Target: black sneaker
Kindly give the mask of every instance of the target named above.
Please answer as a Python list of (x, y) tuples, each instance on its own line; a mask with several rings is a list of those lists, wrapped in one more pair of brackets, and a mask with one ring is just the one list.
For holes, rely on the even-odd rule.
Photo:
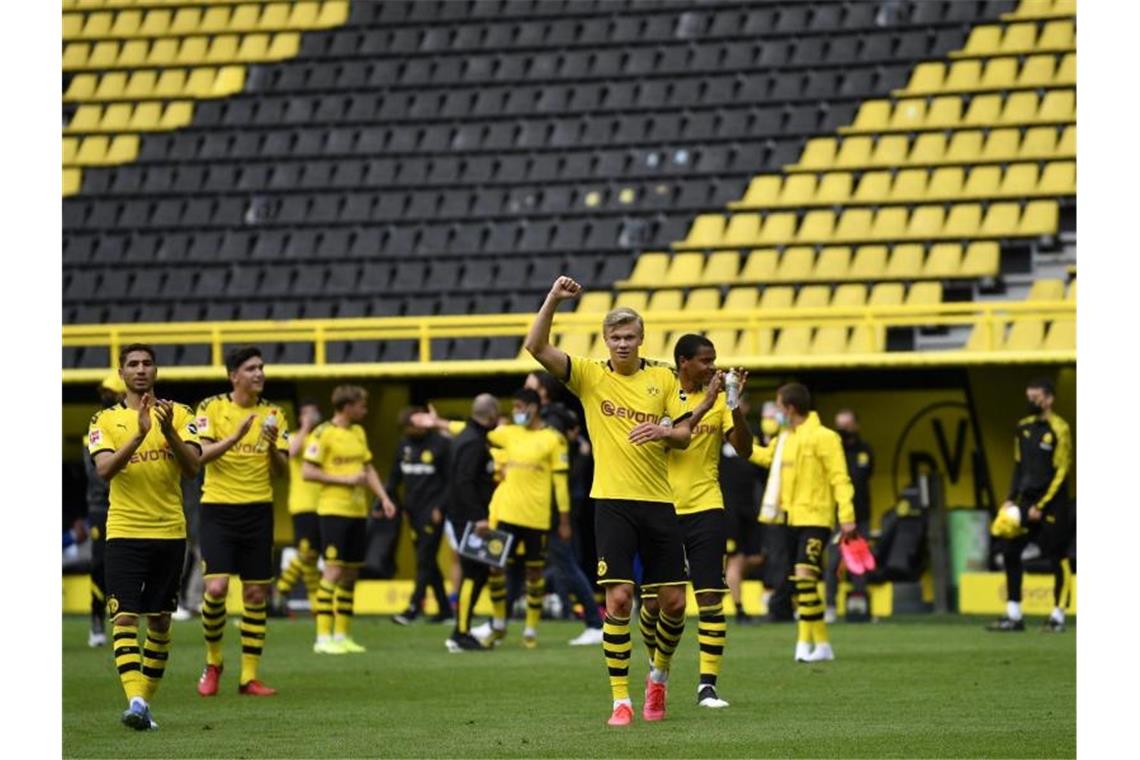
[(419, 610), (413, 607), (409, 607), (404, 611), (392, 617), (392, 622), (405, 626), (412, 624), (419, 617)]
[(1025, 631), (1024, 620), (1013, 620), (1004, 616), (986, 626), (986, 631), (997, 632), (1021, 632)]
[(455, 616), (449, 611), (444, 612), (440, 612), (427, 619), (427, 622), (434, 624), (453, 624), (455, 621)]
[(486, 647), (474, 637), (469, 634), (457, 633), (453, 633), (445, 642), (446, 647), (450, 653), (459, 653), (465, 651), (487, 651)]
[(718, 696), (715, 686), (710, 684), (706, 684), (699, 687), (697, 702), (698, 706), (709, 708), (723, 708), (729, 706), (729, 703)]
[(1048, 633), (1060, 633), (1065, 631), (1066, 629), (1064, 622), (1056, 620), (1048, 616), (1042, 626), (1042, 631)]
[(756, 622), (752, 616), (742, 611), (736, 613), (735, 620), (736, 624), (741, 625), (751, 625)]

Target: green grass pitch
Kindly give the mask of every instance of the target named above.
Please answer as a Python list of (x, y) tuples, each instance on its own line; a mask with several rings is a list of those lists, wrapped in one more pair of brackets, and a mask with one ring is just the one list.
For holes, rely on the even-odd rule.
[(311, 653), (313, 627), (307, 620), (271, 620), (262, 676), (281, 693), (271, 698), (238, 697), (239, 641), (235, 626), (226, 626), (226, 666), (220, 695), (205, 700), (194, 692), (204, 655), (198, 622), (176, 624), (171, 662), (152, 708), (160, 730), (136, 734), (118, 723), (124, 700), (109, 649), (86, 648), (86, 619), (65, 617), (63, 624), (63, 757), (80, 757), (668, 757), (1075, 757), (1076, 748), (1076, 632), (1052, 635), (1039, 632), (1033, 620), (1025, 634), (988, 634), (976, 618), (901, 618), (876, 624), (831, 626), (836, 662), (811, 665), (793, 663), (794, 625), (730, 626), (720, 692), (732, 706), (716, 712), (695, 705), (697, 670), (696, 621), (690, 617), (671, 675), (667, 719), (651, 725), (639, 720), (646, 664), (635, 626), (631, 686), (637, 718), (630, 729), (609, 729), (610, 692), (600, 650), (566, 646), (579, 625), (543, 622), (538, 650), (523, 650), (517, 623), (499, 651), (450, 655), (442, 647), (447, 630), (424, 623), (403, 629), (384, 618), (359, 618), (353, 636), (370, 649), (365, 655), (329, 657)]

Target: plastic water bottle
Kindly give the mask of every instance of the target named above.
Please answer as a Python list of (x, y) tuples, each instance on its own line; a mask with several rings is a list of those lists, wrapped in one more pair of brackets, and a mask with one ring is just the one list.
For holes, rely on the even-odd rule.
[[(278, 419), (275, 411), (272, 411), (264, 420), (262, 426), (262, 432), (267, 428), (277, 429), (278, 424)], [(267, 447), (263, 438), (259, 438), (255, 450), (260, 453), (267, 451)]]
[(735, 410), (739, 405), (740, 379), (734, 370), (730, 370), (725, 377), (726, 406), (731, 410)]

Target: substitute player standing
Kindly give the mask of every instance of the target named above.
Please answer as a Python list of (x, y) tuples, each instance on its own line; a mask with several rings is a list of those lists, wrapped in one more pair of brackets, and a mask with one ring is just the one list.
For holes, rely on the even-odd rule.
[(314, 400), (305, 400), (300, 405), (298, 419), (299, 430), (289, 438), (289, 486), (288, 507), (292, 520), (296, 554), (277, 582), (277, 591), (280, 608), (284, 611), (285, 600), (299, 579), (303, 582), (311, 609), (316, 610), (316, 595), (320, 577), (318, 565), (320, 544), (319, 519), (316, 511), (320, 488), (320, 483), (305, 480), (302, 475), (303, 455), (309, 436), (320, 422), (321, 416), (319, 405)]
[[(698, 706), (712, 708), (726, 708), (729, 703), (718, 696), (717, 681), (726, 642), (727, 628), (722, 599), (727, 589), (725, 577), (727, 537), (727, 525), (724, 501), (719, 484), (719, 466), (722, 447), (726, 439), (741, 457), (751, 454), (752, 436), (739, 405), (739, 391), (743, 390), (748, 373), (736, 369), (740, 384), (729, 408), (725, 395), (721, 394), (722, 374), (717, 371), (715, 346), (706, 337), (688, 333), (679, 338), (673, 351), (681, 387), (691, 406), (698, 406), (710, 397), (714, 399), (711, 408), (699, 423), (692, 425), (692, 439), (688, 448), (671, 450), (668, 455), (668, 475), (683, 537), (690, 579), (698, 605), (699, 681), (697, 689)], [(656, 594), (652, 588), (642, 591), (643, 604), (640, 611), (640, 627), (651, 661), (655, 655), (659, 613)]]
[(665, 715), (666, 684), (673, 654), (684, 629), (686, 575), (683, 544), (667, 473), (666, 449), (688, 447), (692, 428), (709, 409), (716, 395), (711, 394), (691, 413), (673, 370), (641, 359), (638, 352), (644, 338), (644, 322), (634, 310), (622, 307), (609, 312), (603, 320), (603, 337), (611, 357), (605, 362), (570, 356), (548, 342), (554, 314), (560, 302), (574, 298), (583, 290), (572, 278), (561, 276), (554, 283), (528, 333), (524, 345), (530, 354), (581, 399), (597, 459), (591, 496), (596, 502), (595, 517), (599, 583), (606, 587), (606, 614), (603, 629), (603, 649), (610, 676), (613, 704), (609, 725), (629, 725), (634, 717), (629, 693), (630, 617), (633, 602), (634, 558), (638, 554), (644, 566), (643, 587), (657, 590), (660, 609), (654, 663), (647, 682), (643, 718), (658, 721)]
[(310, 436), (305, 452), (302, 472), (305, 479), (322, 484), (316, 508), (320, 521), (320, 535), (325, 566), (317, 595), (315, 652), (321, 654), (362, 653), (366, 649), (351, 639), (350, 630), (353, 613), (355, 583), (365, 557), (369, 508), (366, 488), (380, 500), (382, 511), (373, 512), (374, 517), (394, 517), (397, 509), (386, 492), (372, 463), (372, 456), (364, 429), (361, 425), (368, 413), (368, 393), (363, 387), (347, 385), (335, 388), (332, 395), (334, 414), (330, 421), (319, 426)]
[[(107, 605), (112, 624), (115, 663), (129, 704), (121, 722), (137, 731), (157, 728), (148, 708), (163, 675), (171, 647), (171, 614), (177, 607), (177, 599), (186, 547), (186, 525), (183, 511), (180, 476), (193, 477), (199, 471), (200, 444), (193, 413), (188, 406), (154, 398), (153, 391), (157, 373), (154, 350), (149, 346), (131, 343), (119, 353), (119, 375), (127, 386), (124, 402), (95, 414), (88, 430), (88, 451), (93, 458), (98, 476), (111, 482), (105, 554)], [(147, 635), (140, 654), (139, 616), (147, 616)]]
[(289, 443), (283, 410), (261, 397), (265, 382), (264, 361), (256, 346), (232, 350), (225, 358), (232, 390), (203, 400), (197, 409), (197, 424), (203, 444), (202, 461), (206, 468), (201, 504), (200, 547), (205, 585), (201, 613), (207, 660), (196, 689), (201, 696), (215, 696), (223, 668), (222, 646), (230, 575), (238, 575), (242, 583), (243, 612), (240, 624), (242, 650), (239, 694), (254, 696), (271, 696), (277, 692), (257, 679), (267, 628), (267, 602), (273, 575), (273, 499), (272, 476), (286, 473)]

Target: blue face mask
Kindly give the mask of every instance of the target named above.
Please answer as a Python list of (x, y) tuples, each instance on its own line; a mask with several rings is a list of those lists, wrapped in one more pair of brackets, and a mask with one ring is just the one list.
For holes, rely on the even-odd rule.
[(780, 411), (777, 411), (773, 418), (779, 426), (783, 427), (787, 425), (788, 420), (786, 414)]
[(529, 412), (514, 412), (512, 416), (514, 423), (521, 426), (528, 425), (531, 420), (532, 416)]

